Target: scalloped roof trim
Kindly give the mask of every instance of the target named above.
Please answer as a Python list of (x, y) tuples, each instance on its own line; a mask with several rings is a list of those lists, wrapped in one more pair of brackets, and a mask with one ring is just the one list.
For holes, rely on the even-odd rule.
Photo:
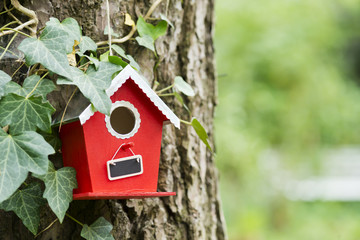
[[(129, 79), (133, 80), (138, 86), (153, 103), (166, 117), (174, 126), (180, 129), (180, 120), (171, 110), (160, 98), (151, 88), (146, 80), (137, 72), (129, 65), (128, 65), (113, 79), (111, 85), (106, 91), (107, 95), (110, 97)], [(80, 121), (81, 125), (82, 125), (93, 116), (95, 112), (91, 109), (91, 103), (79, 116)]]

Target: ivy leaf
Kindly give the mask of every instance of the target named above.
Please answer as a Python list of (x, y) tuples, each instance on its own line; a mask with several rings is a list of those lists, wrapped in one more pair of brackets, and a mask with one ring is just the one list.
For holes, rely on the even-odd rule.
[(123, 58), (127, 60), (129, 60), (128, 57), (123, 49), (119, 46), (118, 45), (112, 44), (111, 47), (113, 50)]
[(28, 171), (38, 174), (45, 174), (48, 168), (48, 155), (55, 153), (50, 145), (44, 140), (42, 136), (35, 132), (28, 131), (17, 135), (9, 135), (0, 128), (0, 156), (2, 156), (0, 159), (0, 203), (12, 195), (26, 178), (28, 174)]
[(190, 110), (184, 102), (183, 98), (181, 97), (179, 93), (175, 92), (173, 92), (175, 97), (187, 111), (191, 116), (191, 112)]
[[(8, 94), (12, 93), (25, 97), (31, 92), (40, 79), (40, 76), (36, 75), (32, 75), (32, 76), (27, 77), (24, 82), (22, 87), (18, 84), (14, 82), (9, 82), (5, 87), (5, 93)], [(52, 81), (47, 79), (42, 79), (41, 81), (35, 90), (32, 94), (32, 96), (35, 95), (39, 95), (43, 97), (45, 99), (47, 94), (51, 92), (56, 88)]]
[(65, 31), (68, 35), (68, 36), (65, 43), (66, 45), (66, 53), (68, 53), (72, 52), (72, 48), (75, 40), (79, 42), (81, 41), (81, 31), (80, 27), (78, 23), (75, 19), (71, 18), (67, 18), (60, 23), (59, 19), (54, 18), (50, 18), (50, 19), (46, 24), (46, 26), (50, 26), (56, 28), (60, 31)]
[(199, 121), (195, 118), (193, 118), (191, 122), (191, 124), (194, 129), (202, 142), (208, 147), (211, 152), (212, 150), (212, 149), (209, 144), (207, 140), (208, 140), (208, 136), (204, 128)]
[(44, 181), (45, 185), (45, 189), (43, 197), (47, 199), (49, 205), (52, 210), (56, 215), (61, 223), (62, 223), (66, 212), (72, 199), (73, 193), (73, 189), (77, 188), (76, 173), (75, 169), (68, 167), (64, 167), (58, 170), (56, 170), (51, 162), (49, 162), (48, 171), (45, 175), (34, 174), (34, 176)]
[(147, 35), (143, 35), (145, 36), (139, 37), (139, 36), (135, 38), (139, 45), (143, 46), (149, 49), (154, 52), (155, 52), (155, 50), (154, 41), (152, 37)]
[(11, 78), (11, 77), (4, 72), (0, 70), (0, 99), (3, 96), (4, 92), (4, 87), (6, 83), (10, 82)]
[(130, 65), (137, 70), (140, 70), (140, 67), (133, 57), (130, 55), (126, 55), (125, 52), (120, 46), (114, 44), (110, 46), (112, 47), (111, 48), (118, 54), (123, 58), (127, 60), (128, 60)]
[(94, 54), (90, 54), (90, 56), (88, 56), (80, 52), (77, 52), (77, 54), (81, 57), (86, 57), (90, 62), (90, 64), (94, 64), (96, 70), (98, 69), (100, 62), (97, 58), (92, 55)]
[(35, 235), (37, 232), (40, 220), (40, 206), (44, 203), (44, 199), (41, 197), (42, 193), (41, 188), (39, 183), (31, 183), (23, 189), (19, 189), (8, 199), (0, 204), (0, 209), (4, 209), (6, 211), (14, 211), (16, 215), (20, 218), (25, 226)]
[(95, 42), (90, 38), (86, 36), (83, 36), (81, 39), (79, 46), (80, 48), (80, 52), (84, 53), (85, 52), (89, 50), (91, 51), (95, 51), (97, 50), (97, 46)]
[(82, 237), (88, 240), (112, 240), (114, 239), (110, 232), (112, 232), (111, 231), (113, 227), (111, 223), (110, 223), (102, 217), (99, 217), (94, 223), (89, 226), (85, 223), (81, 232), (81, 237)]
[(173, 28), (174, 28), (174, 26), (171, 22), (164, 14), (160, 14), (160, 18), (165, 21)]
[(108, 58), (110, 54), (110, 51), (106, 51), (105, 53), (101, 54), (99, 58), (101, 62), (108, 62)]
[(182, 104), (180, 105), (184, 105), (184, 103), (183, 99), (180, 95), (179, 93), (175, 92), (174, 91), (174, 95), (177, 100)]
[(124, 68), (125, 67), (129, 64), (127, 63), (120, 58), (121, 57), (115, 56), (108, 56), (108, 58), (109, 62), (120, 66)]
[(133, 57), (131, 55), (127, 55), (129, 62), (129, 63), (135, 70), (139, 71), (140, 69), (140, 67)]
[(161, 36), (166, 34), (167, 28), (167, 22), (163, 20), (161, 21), (156, 25), (155, 26), (149, 23), (146, 23), (144, 19), (141, 17), (139, 17), (137, 23), (137, 27), (140, 37), (149, 36), (155, 41), (155, 40)]
[(191, 97), (195, 95), (195, 93), (191, 86), (187, 83), (186, 83), (182, 77), (178, 76), (176, 76), (174, 80), (174, 87), (178, 90), (186, 95)]
[(15, 82), (11, 81), (7, 83), (4, 87), (4, 95), (9, 95), (7, 94), (13, 93), (18, 95), (22, 95), (21, 96), (25, 94), (26, 97), (26, 95), (23, 90), (21, 86)]
[[(42, 79), (38, 86), (36, 88), (32, 95), (39, 95), (46, 99), (46, 95), (51, 92), (56, 88), (55, 84), (50, 80), (43, 78), (45, 79)], [(26, 94), (30, 93), (34, 88), (40, 79), (40, 76), (36, 75), (32, 75), (32, 76), (26, 78), (23, 84), (23, 89), (25, 90)]]
[(36, 63), (40, 63), (48, 69), (53, 72), (66, 77), (70, 77), (69, 73), (69, 64), (67, 56), (67, 43), (69, 39), (68, 32), (59, 27), (54, 24), (48, 24), (44, 29), (39, 39), (31, 38), (27, 38), (21, 42), (18, 48), (21, 51), (25, 54), (25, 58), (28, 65), (32, 65)]
[(114, 73), (122, 69), (122, 67), (117, 65), (106, 62), (100, 62), (97, 72), (94, 67), (91, 65), (85, 73), (78, 69), (73, 67), (70, 68), (72, 77), (69, 79), (63, 79), (59, 78), (57, 82), (58, 84), (62, 84), (75, 85), (80, 89), (84, 96), (88, 98), (98, 111), (105, 114), (109, 115), (111, 107), (111, 100), (107, 95), (105, 90), (110, 86), (112, 78), (111, 78)]
[(39, 132), (44, 138), (53, 148), (56, 151), (60, 150), (62, 144), (57, 131), (52, 131), (51, 135), (50, 133)]
[(13, 94), (9, 94), (0, 100), (0, 124), (3, 126), (10, 125), (10, 130), (12, 134), (20, 133), (26, 131), (34, 131), (37, 127), (42, 130), (46, 132), (51, 132), (51, 115), (56, 111), (48, 101), (44, 102), (42, 97), (32, 96), (28, 98), (19, 95)]

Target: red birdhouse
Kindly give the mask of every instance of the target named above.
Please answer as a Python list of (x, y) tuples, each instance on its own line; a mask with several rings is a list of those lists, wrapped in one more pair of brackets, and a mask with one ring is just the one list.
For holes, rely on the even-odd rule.
[(180, 128), (180, 121), (176, 116), (157, 95), (143, 78), (132, 67), (127, 66), (114, 78), (111, 85), (106, 91), (112, 102), (111, 112), (109, 116), (93, 111), (90, 105), (79, 115), (79, 120), (65, 125), (61, 128), (60, 137), (62, 141), (62, 149), (64, 166), (69, 166), (75, 168), (77, 173), (78, 188), (74, 190), (73, 200), (87, 199), (136, 198), (154, 197), (175, 195), (175, 192), (157, 192), (157, 188), (159, 164), (163, 124), (171, 123)]

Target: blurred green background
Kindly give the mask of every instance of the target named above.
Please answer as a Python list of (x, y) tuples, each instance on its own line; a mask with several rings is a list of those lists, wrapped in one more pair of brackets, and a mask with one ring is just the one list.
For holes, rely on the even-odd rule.
[(282, 164), (295, 176), (304, 177), (321, 173), (322, 159), (322, 152), (327, 149), (337, 149), (346, 146), (360, 147), (360, 2), (355, 0), (241, 0), (235, 1), (223, 0), (216, 3), (216, 34), (215, 38), (219, 92), (219, 103), (216, 114), (216, 159), (220, 172), (220, 188), (227, 226), (229, 239), (252, 240), (272, 239), (281, 240), (342, 240), (360, 239), (360, 201), (291, 201), (270, 182), (276, 171), (270, 176), (261, 170), (264, 161), (259, 161), (260, 158), (267, 160), (266, 150), (273, 149), (282, 156)]

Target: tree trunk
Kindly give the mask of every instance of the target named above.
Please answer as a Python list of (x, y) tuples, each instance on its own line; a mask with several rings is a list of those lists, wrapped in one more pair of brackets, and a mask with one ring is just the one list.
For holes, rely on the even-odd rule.
[[(171, 197), (122, 200), (76, 201), (71, 203), (69, 213), (82, 222), (89, 225), (102, 215), (115, 226), (112, 232), (115, 239), (225, 239), (224, 222), (219, 201), (217, 172), (214, 163), (214, 156), (199, 139), (192, 128), (182, 125), (181, 130), (177, 130), (168, 124), (164, 129), (160, 165), (158, 191), (175, 191), (178, 195)], [(164, 0), (153, 13), (152, 17), (160, 17), (160, 13), (166, 14), (168, 18), (173, 24), (175, 28), (169, 28), (167, 34), (156, 41), (156, 47), (161, 61), (156, 69), (157, 61), (152, 52), (138, 45), (132, 39), (123, 45), (124, 49), (136, 59), (141, 67), (141, 71), (148, 80), (160, 82), (160, 88), (170, 85), (176, 75), (182, 76), (196, 91), (195, 97), (185, 99), (186, 104), (192, 112), (203, 124), (208, 131), (210, 142), (213, 142), (213, 120), (216, 101), (216, 88), (213, 39), (214, 25), (214, 0)], [(83, 34), (92, 38), (96, 41), (108, 39), (102, 32), (106, 25), (106, 9), (105, 1), (98, 0), (80, 1), (46, 0), (22, 1), (23, 5), (36, 11), (42, 27), (51, 16), (62, 20), (69, 16), (75, 18), (83, 28)], [(129, 13), (135, 21), (139, 15), (145, 15), (153, 1), (144, 0), (110, 1), (112, 29), (123, 37), (131, 30), (124, 23), (124, 14)], [(33, 239), (32, 235), (13, 213), (0, 211), (0, 239)], [(48, 230), (40, 234), (36, 239), (80, 239), (81, 226), (65, 216), (63, 224), (56, 223)], [(182, 119), (188, 120), (190, 116), (186, 110), (171, 98), (163, 99), (173, 111)], [(44, 207), (39, 231), (47, 227), (56, 217), (48, 208)], [(62, 93), (55, 96), (52, 102), (60, 110), (65, 106), (61, 104), (68, 96)], [(7, 71), (11, 68), (16, 69), (17, 65), (11, 58), (1, 62), (1, 69)], [(3, 13), (0, 17), (0, 25), (7, 16)]]

